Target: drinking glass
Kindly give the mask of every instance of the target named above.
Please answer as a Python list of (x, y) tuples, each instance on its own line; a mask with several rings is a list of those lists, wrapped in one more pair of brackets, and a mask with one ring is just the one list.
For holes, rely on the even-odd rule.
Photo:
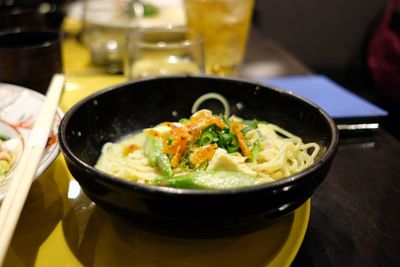
[(173, 28), (167, 27), (165, 28), (145, 28), (139, 29), (128, 34), (127, 41), (125, 72), (129, 80), (148, 77), (174, 75), (195, 74), (204, 73), (203, 44), (201, 35), (193, 29), (183, 27)]
[(83, 8), (83, 42), (88, 47), (91, 54), (92, 65), (103, 67), (108, 73), (120, 73), (122, 72), (125, 35), (133, 28), (137, 27), (137, 22), (133, 4), (134, 0), (85, 0)]
[(177, 25), (184, 25), (184, 12), (182, 8), (167, 3), (171, 1), (158, 1), (154, 4), (155, 1), (133, 0), (84, 0), (83, 13), (84, 28), (83, 35), (83, 39), (91, 53), (92, 64), (104, 68), (111, 73), (122, 73), (123, 59), (125, 47), (125, 38), (128, 32), (144, 27), (163, 27), (166, 25), (173, 27)]
[(204, 42), (206, 73), (224, 76), (236, 75), (244, 57), (253, 10), (254, 0), (185, 0), (184, 2), (188, 26), (195, 29), (203, 34)]

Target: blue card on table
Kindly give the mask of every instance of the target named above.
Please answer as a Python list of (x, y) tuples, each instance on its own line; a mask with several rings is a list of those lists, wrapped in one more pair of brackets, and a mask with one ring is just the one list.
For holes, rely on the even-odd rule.
[(323, 109), (334, 119), (337, 124), (350, 125), (359, 125), (359, 127), (377, 127), (379, 120), (388, 115), (388, 114), (385, 110), (349, 91), (323, 75), (304, 75), (300, 76), (289, 76), (274, 78), (266, 78), (258, 80), (264, 84), (268, 84), (281, 89), (287, 90), (295, 94), (303, 97), (315, 103)]

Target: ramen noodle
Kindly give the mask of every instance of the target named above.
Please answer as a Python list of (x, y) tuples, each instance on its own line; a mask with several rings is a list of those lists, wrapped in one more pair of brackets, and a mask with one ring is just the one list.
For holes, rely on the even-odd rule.
[(317, 143), (304, 143), (301, 138), (274, 124), (255, 120), (246, 120), (233, 116), (228, 118), (224, 115), (215, 115), (209, 110), (204, 109), (194, 112), (189, 119), (182, 119), (177, 122), (163, 122), (156, 126), (134, 134), (116, 143), (106, 143), (103, 147), (96, 168), (123, 179), (148, 184), (181, 188), (204, 189), (225, 189), (248, 186), (272, 182), (300, 172), (313, 164), (320, 148)]

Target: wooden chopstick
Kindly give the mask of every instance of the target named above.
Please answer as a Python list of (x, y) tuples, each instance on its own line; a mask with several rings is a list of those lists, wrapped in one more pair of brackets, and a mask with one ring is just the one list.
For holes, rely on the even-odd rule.
[(52, 79), (47, 92), (45, 101), (32, 130), (20, 160), (11, 181), (0, 209), (0, 266), (2, 265), (8, 248), (30, 188), (32, 181), (37, 169), (43, 153), (50, 131), (59, 102), (64, 85), (65, 78), (63, 74), (55, 74)]

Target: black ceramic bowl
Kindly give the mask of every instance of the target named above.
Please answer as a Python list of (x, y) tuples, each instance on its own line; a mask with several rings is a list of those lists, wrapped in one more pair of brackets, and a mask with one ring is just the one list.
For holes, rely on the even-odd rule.
[[(137, 226), (154, 232), (172, 235), (205, 237), (238, 234), (258, 229), (268, 224), (274, 219), (289, 213), (296, 209), (308, 199), (326, 175), (336, 152), (338, 141), (338, 133), (334, 122), (323, 110), (311, 103), (287, 92), (254, 83), (239, 80), (208, 77), (165, 77), (126, 83), (102, 91), (85, 98), (68, 111), (60, 124), (59, 137), (60, 146), (70, 171), (90, 198), (101, 207), (128, 220)], [(313, 166), (297, 174), (273, 183), (251, 187), (228, 190), (193, 190), (151, 186), (123, 180), (104, 173), (94, 168), (104, 143), (117, 140), (131, 133), (164, 121), (175, 121), (179, 118), (191, 116), (191, 106), (197, 98), (208, 92), (217, 92), (228, 99), (233, 114), (243, 118), (263, 120), (276, 124), (303, 138), (304, 142), (317, 142), (322, 148), (322, 152)], [(209, 101), (203, 107), (218, 111), (219, 105)]]

